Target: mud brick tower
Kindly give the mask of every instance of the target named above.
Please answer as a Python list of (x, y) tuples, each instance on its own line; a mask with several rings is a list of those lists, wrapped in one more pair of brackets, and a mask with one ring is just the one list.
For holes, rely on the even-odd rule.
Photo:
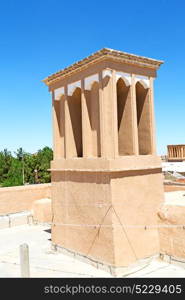
[(116, 270), (122, 267), (127, 267), (138, 260), (155, 255), (159, 251), (158, 247), (157, 214), (158, 207), (163, 199), (163, 190), (160, 158), (156, 154), (153, 94), (153, 82), (156, 76), (156, 71), (163, 62), (152, 59), (105, 48), (82, 60), (48, 77), (44, 81), (52, 94), (54, 158), (51, 164), (52, 184), (53, 223), (52, 228), (52, 242), (55, 247), (63, 251), (67, 251), (96, 265)]

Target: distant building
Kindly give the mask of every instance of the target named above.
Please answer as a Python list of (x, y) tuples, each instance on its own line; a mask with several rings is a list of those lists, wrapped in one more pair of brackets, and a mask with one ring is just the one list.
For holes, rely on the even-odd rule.
[(182, 145), (169, 145), (167, 146), (168, 154), (168, 161), (184, 161), (185, 159), (185, 144), (180, 144)]

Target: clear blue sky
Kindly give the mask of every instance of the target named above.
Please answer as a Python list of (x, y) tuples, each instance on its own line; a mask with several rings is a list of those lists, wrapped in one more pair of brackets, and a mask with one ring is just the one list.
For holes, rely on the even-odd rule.
[(157, 146), (159, 154), (165, 153), (167, 144), (185, 143), (185, 13), (185, 0), (135, 0), (129, 1), (119, 0), (115, 1), (105, 0), (82, 1), (42, 0), (25, 1), (21, 0), (0, 0), (0, 150), (7, 148), (13, 151), (22, 146), (27, 152), (34, 152), (46, 145), (52, 146), (51, 117), (51, 100), (47, 88), (41, 81), (45, 77), (102, 48), (107, 47), (153, 58), (162, 59), (165, 63), (158, 72), (158, 77), (155, 83), (155, 105), (157, 137)]

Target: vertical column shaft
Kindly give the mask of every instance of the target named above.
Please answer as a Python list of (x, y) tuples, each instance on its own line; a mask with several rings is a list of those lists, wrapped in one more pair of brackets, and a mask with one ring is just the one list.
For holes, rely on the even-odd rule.
[(112, 92), (112, 119), (113, 137), (113, 158), (119, 157), (118, 156), (118, 120), (117, 103), (117, 94), (116, 77), (116, 72), (114, 69), (112, 72), (111, 84), (112, 84), (111, 88)]
[(100, 139), (101, 153), (101, 157), (106, 157), (106, 147), (105, 130), (105, 126), (104, 109), (104, 105), (103, 88), (103, 83), (102, 72), (100, 72), (99, 75), (99, 97), (100, 115)]
[(155, 129), (155, 125), (154, 108), (154, 94), (153, 83), (154, 79), (152, 78), (150, 78), (150, 82), (149, 95), (150, 114), (150, 122), (151, 138), (151, 154), (156, 155), (156, 144)]
[(69, 99), (67, 86), (65, 86), (64, 91), (65, 89), (64, 102), (65, 120), (65, 158), (67, 158), (76, 157), (77, 155), (76, 147), (74, 138), (74, 134), (72, 126), (71, 118), (69, 108), (69, 102), (68, 104)]
[(101, 156), (103, 157), (110, 158), (114, 158), (118, 156), (118, 141), (117, 118), (117, 102), (116, 83), (115, 72), (113, 71), (111, 77), (107, 76), (104, 78), (102, 78), (102, 73), (103, 72), (99, 73), (99, 89), (100, 111), (100, 130), (101, 150)]
[(181, 157), (183, 160), (183, 146), (181, 146)]
[(169, 148), (169, 154), (168, 154), (170, 158), (173, 157), (172, 152), (172, 150), (170, 146)]
[(138, 134), (137, 119), (137, 113), (136, 96), (135, 78), (135, 75), (132, 74), (131, 87), (131, 105), (132, 123), (132, 130), (133, 148), (133, 153), (134, 155), (138, 155), (139, 153)]
[(90, 120), (89, 112), (88, 108), (90, 104), (91, 103), (87, 103), (91, 100), (89, 96), (90, 96), (90, 92), (84, 90), (84, 79), (82, 79), (81, 82), (81, 92), (82, 110), (82, 139), (83, 153), (83, 157), (89, 157), (93, 155), (91, 155), (92, 145), (92, 134)]
[(61, 98), (60, 103), (60, 133), (61, 149), (61, 153), (63, 159), (65, 156), (65, 118), (64, 101), (64, 94)]
[(53, 130), (53, 145), (54, 159), (59, 159), (63, 157), (64, 157), (64, 131), (63, 124), (64, 120), (61, 120), (61, 101), (63, 100), (57, 101), (54, 98), (54, 93), (52, 93), (52, 112)]

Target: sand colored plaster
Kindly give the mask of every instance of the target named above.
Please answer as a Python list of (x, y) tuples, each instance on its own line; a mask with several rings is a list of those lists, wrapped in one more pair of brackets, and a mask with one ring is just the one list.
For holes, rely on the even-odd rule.
[(164, 255), (168, 255), (178, 259), (185, 259), (185, 195), (185, 191), (177, 191), (175, 192), (171, 192), (165, 193), (165, 198), (166, 198), (164, 203), (161, 207), (158, 213), (159, 230), (160, 244), (160, 253)]
[[(50, 76), (44, 80), (53, 96), (53, 102), (54, 159), (51, 163), (53, 224), (52, 229), (52, 242), (54, 246), (66, 249), (101, 263), (117, 267), (126, 267), (140, 259), (155, 255), (159, 250), (158, 232), (156, 227), (157, 221), (157, 211), (163, 199), (163, 190), (160, 158), (156, 154), (153, 85), (157, 70), (162, 62), (133, 55), (110, 49), (104, 49), (69, 67)], [(55, 102), (61, 103), (56, 106)]]
[(52, 221), (52, 212), (51, 203), (51, 199), (45, 198), (41, 199), (40, 199), (33, 202), (32, 210), (33, 212), (33, 218), (34, 222), (43, 223), (51, 223)]
[(32, 209), (33, 202), (39, 199), (46, 198), (51, 198), (51, 184), (39, 184), (37, 185), (33, 185), (21, 186), (4, 188), (0, 188), (0, 215), (5, 214), (15, 213)]

